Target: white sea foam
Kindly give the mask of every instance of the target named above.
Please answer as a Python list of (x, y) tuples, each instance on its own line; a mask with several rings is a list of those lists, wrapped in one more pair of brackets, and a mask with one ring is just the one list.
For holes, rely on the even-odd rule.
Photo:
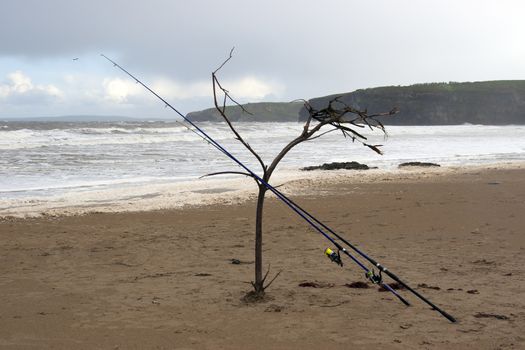
[[(239, 170), (230, 160), (182, 126), (174, 123), (131, 123), (83, 125), (53, 123), (51, 127), (30, 124), (18, 127), (7, 124), (0, 131), (0, 215), (29, 214), (48, 210), (65, 211), (75, 207), (101, 210), (108, 207), (119, 210), (148, 209), (205, 203), (226, 198), (243, 198), (253, 190), (251, 180), (198, 180), (199, 176), (216, 171)], [(366, 134), (371, 144), (382, 144), (385, 155), (380, 156), (360, 144), (345, 140), (340, 134), (332, 133), (294, 148), (283, 160), (276, 174), (294, 174), (285, 181), (314, 175), (297, 172), (300, 167), (336, 161), (357, 161), (378, 167), (380, 171), (393, 171), (403, 161), (429, 161), (448, 166), (469, 166), (496, 163), (525, 162), (525, 126), (495, 126), (461, 125), (457, 126), (388, 126), (388, 139), (380, 133)], [(243, 136), (268, 162), (275, 157), (283, 146), (301, 132), (303, 125), (296, 123), (244, 123), (237, 126)], [(202, 123), (202, 127), (253, 169), (258, 169), (258, 164), (232, 136), (225, 124)], [(247, 185), (238, 185), (239, 181), (245, 181)]]

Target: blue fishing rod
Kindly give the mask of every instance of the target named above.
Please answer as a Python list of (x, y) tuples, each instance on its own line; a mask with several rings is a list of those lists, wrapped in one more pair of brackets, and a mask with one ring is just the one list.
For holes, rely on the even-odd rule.
[(325, 254), (334, 262), (341, 266), (343, 265), (340, 256), (341, 251), (349, 257), (365, 271), (365, 276), (375, 284), (379, 284), (392, 293), (402, 302), (409, 307), (409, 302), (400, 295), (390, 286), (382, 281), (381, 277), (376, 275), (374, 271), (368, 268), (360, 261), (350, 253), (312, 221), (313, 216), (297, 206), (287, 197), (256, 174), (217, 142), (203, 130), (190, 120), (163, 98), (124, 68), (106, 56), (102, 54), (100, 55), (109, 61), (114, 65), (121, 70), (159, 99), (168, 107), (174, 111), (196, 129), (188, 128), (207, 142), (231, 159), (238, 165), (249, 173), (249, 175), (261, 183), (272, 192), (327, 239), (338, 248), (337, 254), (330, 249), (325, 250)]
[[(324, 224), (264, 180), (245, 165), (224, 148), (204, 131), (149, 87), (120, 65), (103, 54), (100, 55), (103, 57), (130, 77), (160, 100), (168, 107), (174, 111), (195, 129), (187, 128), (198, 135), (206, 141), (235, 162), (239, 166), (248, 172), (250, 176), (263, 185), (275, 195), (328, 240), (338, 248), (337, 253), (328, 248), (325, 253), (332, 261), (342, 266), (342, 262), (340, 256), (340, 251), (349, 257), (359, 266), (365, 271), (365, 277), (375, 284), (378, 284), (395, 295), (402, 302), (408, 306), (410, 304), (390, 286), (383, 281), (381, 273), (384, 273), (393, 279), (441, 314), (451, 322), (456, 322), (455, 318), (440, 308), (409, 286), (393, 273), (343, 238), (330, 228)], [(373, 270), (368, 268), (323, 230), (322, 228), (328, 231), (357, 253), (367, 260), (379, 269), (379, 276)]]

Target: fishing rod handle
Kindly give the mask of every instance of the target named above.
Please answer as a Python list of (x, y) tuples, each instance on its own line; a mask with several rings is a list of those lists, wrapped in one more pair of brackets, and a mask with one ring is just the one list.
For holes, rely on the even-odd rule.
[(378, 269), (379, 268), (392, 279), (400, 284), (411, 292), (434, 309), (434, 310), (438, 311), (441, 315), (448, 319), (450, 322), (455, 323), (458, 321), (451, 315), (437, 306), (425, 297), (404, 282), (398, 277), (393, 273), (379, 264), (377, 264)]

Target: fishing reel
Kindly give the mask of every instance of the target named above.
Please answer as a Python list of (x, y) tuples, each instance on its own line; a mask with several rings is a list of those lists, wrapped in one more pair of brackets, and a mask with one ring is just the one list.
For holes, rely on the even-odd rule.
[(373, 269), (372, 269), (365, 273), (365, 277), (369, 280), (374, 284), (381, 284), (382, 282), (382, 274), (380, 269), (379, 271), (379, 275), (377, 275)]
[(343, 265), (339, 251), (335, 252), (331, 249), (330, 248), (326, 248), (326, 249), (324, 252), (327, 257), (333, 262), (341, 266), (342, 267)]

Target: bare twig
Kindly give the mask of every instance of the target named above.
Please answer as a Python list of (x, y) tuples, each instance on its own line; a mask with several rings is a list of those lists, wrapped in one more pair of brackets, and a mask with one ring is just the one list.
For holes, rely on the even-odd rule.
[[(329, 101), (327, 107), (319, 110), (313, 109), (311, 105), (305, 107), (309, 114), (309, 119), (311, 118), (321, 123), (332, 125), (336, 129), (340, 130), (345, 137), (349, 137), (352, 141), (356, 141), (371, 149), (377, 153), (382, 154), (380, 149), (381, 145), (373, 145), (366, 143), (367, 137), (354, 129), (359, 128), (367, 127), (372, 130), (377, 129), (381, 130), (387, 138), (387, 134), (384, 125), (376, 118), (381, 117), (395, 115), (398, 111), (397, 107), (388, 112), (382, 113), (368, 114), (367, 110), (359, 110), (350, 106), (341, 100), (342, 96), (336, 96)], [(317, 138), (328, 132), (319, 135), (313, 136), (310, 130), (305, 136), (309, 140)], [(345, 117), (351, 114), (355, 115), (354, 119)], [(337, 107), (342, 106), (342, 108)], [(333, 130), (328, 131), (332, 132)]]
[(217, 78), (215, 74), (214, 77), (214, 81), (222, 92), (223, 92), (223, 104), (222, 109), (224, 113), (226, 106), (226, 104), (228, 100), (232, 102), (241, 109), (242, 112), (250, 115), (254, 115), (251, 112), (246, 109), (243, 105), (238, 102), (230, 95), (229, 91), (222, 86), (220, 82)]
[(269, 287), (281, 273), (283, 271), (281, 270), (279, 271), (266, 286), (264, 286), (264, 282), (265, 282), (270, 272), (270, 265), (268, 265), (268, 267), (267, 271), (262, 279), (263, 291)]
[(268, 267), (267, 271), (262, 279), (263, 284), (264, 283), (270, 271), (270, 267), (272, 266), (268, 265)]
[(213, 70), (213, 74), (214, 74), (222, 68), (233, 56), (233, 52), (235, 48), (236, 47), (232, 47), (232, 49), (230, 51), (228, 58), (222, 62), (222, 63), (214, 72)]
[(242, 175), (254, 178), (255, 177), (251, 174), (245, 172), (233, 171), (224, 171), (220, 172), (217, 172), (204, 175), (200, 176), (199, 179), (201, 179), (205, 177), (215, 176), (218, 175), (233, 174)]
[(200, 177), (200, 179), (206, 177), (215, 176), (219, 175), (232, 174), (243, 175), (251, 178), (255, 181), (258, 186), (259, 184), (259, 180), (253, 175), (249, 173), (237, 171), (222, 171), (224, 172), (219, 172), (207, 174)]
[(264, 289), (270, 288), (269, 287), (276, 279), (281, 274), (282, 270), (281, 269), (265, 287), (264, 285)]
[(364, 143), (362, 144), (367, 147), (368, 147), (377, 153), (381, 155), (384, 153), (378, 148), (382, 146), (383, 145), (372, 145)]
[(320, 134), (313, 137), (308, 138), (310, 139), (304, 140), (307, 141), (311, 141), (320, 137), (327, 134), (332, 132), (337, 131), (340, 129), (336, 127), (336, 128), (331, 129)]
[[(236, 139), (243, 144), (248, 151), (256, 158), (260, 164), (265, 176), (266, 174), (266, 168), (267, 168), (262, 159), (253, 149), (241, 136), (235, 128), (228, 117), (226, 113), (226, 101), (229, 100), (231, 101), (245, 112), (247, 112), (242, 105), (241, 105), (231, 97), (226, 89), (222, 87), (216, 75), (219, 70), (232, 58), (233, 50), (232, 49), (228, 58), (212, 73), (213, 95), (214, 100), (214, 104), (217, 110), (228, 125), (230, 129), (234, 134)], [(217, 98), (217, 87), (221, 90), (224, 95), (222, 109), (219, 105)]]

